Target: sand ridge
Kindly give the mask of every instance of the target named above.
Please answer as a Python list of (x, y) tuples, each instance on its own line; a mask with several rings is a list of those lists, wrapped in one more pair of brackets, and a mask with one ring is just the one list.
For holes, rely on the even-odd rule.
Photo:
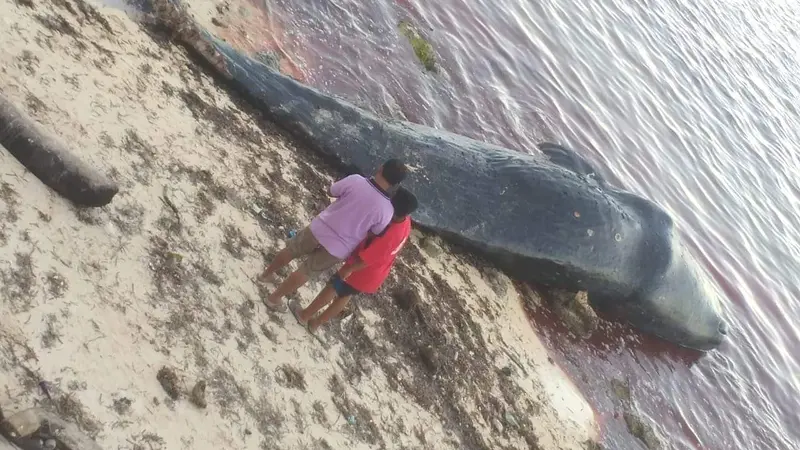
[[(1, 406), (11, 412), (36, 404), (57, 408), (108, 448), (138, 449), (209, 448), (508, 448), (577, 449), (596, 434), (592, 410), (559, 368), (548, 361), (546, 350), (525, 320), (520, 296), (506, 276), (450, 251), (448, 246), (416, 231), (383, 295), (359, 301), (326, 331), (326, 347), (308, 335), (289, 314), (270, 314), (259, 300), (264, 293), (251, 279), (287, 237), (326, 205), (325, 188), (336, 175), (315, 156), (296, 145), (209, 76), (165, 36), (135, 22), (122, 12), (75, 0), (0, 0), (0, 24), (4, 45), (0, 52), (0, 90), (120, 185), (120, 192), (109, 207), (87, 210), (75, 208), (51, 192), (4, 151), (0, 153), (0, 290), (4, 311), (0, 320)], [(169, 396), (156, 376), (165, 366), (175, 373), (176, 392)], [(198, 380), (206, 383), (207, 407), (198, 407), (189, 400)], [(46, 403), (36, 387), (41, 378), (51, 385), (56, 405)], [(296, 298), (308, 302), (322, 286), (318, 281), (300, 290)], [(211, 2), (199, 1), (191, 6), (211, 10)]]

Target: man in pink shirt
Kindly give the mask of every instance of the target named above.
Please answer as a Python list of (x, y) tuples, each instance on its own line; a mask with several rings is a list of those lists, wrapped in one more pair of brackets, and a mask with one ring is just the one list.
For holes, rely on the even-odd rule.
[(290, 240), (285, 248), (278, 253), (275, 258), (257, 279), (262, 282), (271, 281), (276, 271), (287, 265), (294, 259), (305, 257), (299, 268), (288, 277), (264, 302), (267, 307), (277, 310), (284, 309), (282, 298), (295, 291), (312, 277), (324, 272), (349, 257), (353, 250), (366, 238), (368, 233), (380, 235), (392, 219), (394, 212), (390, 199), (390, 192), (404, 180), (408, 172), (407, 168), (399, 159), (387, 160), (372, 178), (368, 179), (360, 175), (351, 175), (331, 185), (328, 193), (337, 200), (314, 218), (311, 223)]

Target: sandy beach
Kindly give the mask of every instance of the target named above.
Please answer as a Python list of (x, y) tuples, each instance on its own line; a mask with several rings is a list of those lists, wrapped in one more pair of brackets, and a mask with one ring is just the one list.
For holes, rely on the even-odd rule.
[[(416, 231), (387, 284), (378, 296), (359, 299), (323, 332), (324, 344), (311, 336), (289, 314), (269, 313), (260, 300), (266, 294), (252, 281), (293, 230), (298, 230), (328, 203), (324, 189), (339, 175), (283, 134), (215, 80), (167, 37), (136, 22), (121, 11), (76, 0), (0, 0), (0, 91), (88, 161), (118, 182), (121, 191), (107, 208), (77, 209), (48, 189), (5, 151), (0, 151), (0, 290), (4, 311), (0, 318), (0, 406), (8, 413), (38, 404), (57, 409), (108, 449), (385, 449), (416, 448), (497, 449), (501, 448), (584, 449), (598, 438), (598, 425), (586, 400), (551, 358), (526, 319), (523, 303), (540, 301), (532, 290), (521, 293), (506, 276), (432, 236)], [(201, 21), (209, 19), (214, 1), (189, 2)], [(306, 304), (323, 286), (319, 280), (301, 289), (295, 297)], [(51, 385), (55, 404), (47, 402), (37, 386), (42, 379)]]

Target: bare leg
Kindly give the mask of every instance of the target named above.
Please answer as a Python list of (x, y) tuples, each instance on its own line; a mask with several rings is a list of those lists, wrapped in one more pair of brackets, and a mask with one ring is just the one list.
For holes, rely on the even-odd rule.
[(275, 257), (262, 274), (259, 275), (258, 280), (264, 282), (271, 281), (275, 273), (276, 272), (290, 263), (294, 259), (289, 248), (288, 247), (281, 250)]
[(328, 283), (322, 291), (317, 296), (310, 305), (299, 312), (299, 317), (301, 321), (307, 321), (313, 317), (316, 313), (333, 300), (336, 296), (336, 292), (331, 283)]
[(283, 297), (296, 291), (300, 287), (308, 281), (308, 276), (304, 273), (299, 271), (295, 271), (284, 280), (273, 293), (269, 295), (268, 299), (266, 300), (267, 306), (277, 307), (281, 305)]
[(308, 321), (308, 329), (313, 332), (321, 325), (325, 323), (342, 312), (349, 302), (350, 296), (337, 297), (330, 306), (319, 316)]

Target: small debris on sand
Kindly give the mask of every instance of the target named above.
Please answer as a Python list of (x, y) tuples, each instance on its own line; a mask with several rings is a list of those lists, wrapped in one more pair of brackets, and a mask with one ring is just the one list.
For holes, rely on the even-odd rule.
[(325, 408), (321, 401), (318, 400), (313, 403), (312, 408), (313, 408), (312, 417), (315, 423), (323, 426), (328, 427), (329, 424), (326, 412), (325, 413)]
[(163, 388), (167, 393), (171, 399), (176, 400), (180, 397), (179, 379), (174, 370), (168, 367), (162, 367), (157, 374), (157, 378)]
[(62, 275), (55, 271), (51, 271), (47, 273), (45, 279), (46, 285), (48, 292), (52, 298), (59, 298), (63, 297), (65, 293), (68, 289), (68, 284), (66, 280)]
[(83, 431), (93, 437), (102, 430), (102, 426), (86, 411), (82, 403), (81, 404), (73, 394), (67, 394), (59, 397), (56, 403), (56, 409), (62, 418), (73, 422), (79, 426)]
[(113, 408), (116, 413), (122, 416), (129, 414), (132, 404), (132, 400), (126, 397), (121, 397), (113, 401)]
[(42, 347), (47, 348), (52, 348), (57, 343), (61, 342), (60, 328), (58, 324), (58, 319), (55, 314), (48, 314), (45, 319), (45, 328), (41, 336)]
[(288, 365), (283, 365), (279, 369), (283, 377), (278, 379), (278, 382), (288, 387), (302, 391), (306, 391), (306, 384), (304, 375), (297, 369)]

